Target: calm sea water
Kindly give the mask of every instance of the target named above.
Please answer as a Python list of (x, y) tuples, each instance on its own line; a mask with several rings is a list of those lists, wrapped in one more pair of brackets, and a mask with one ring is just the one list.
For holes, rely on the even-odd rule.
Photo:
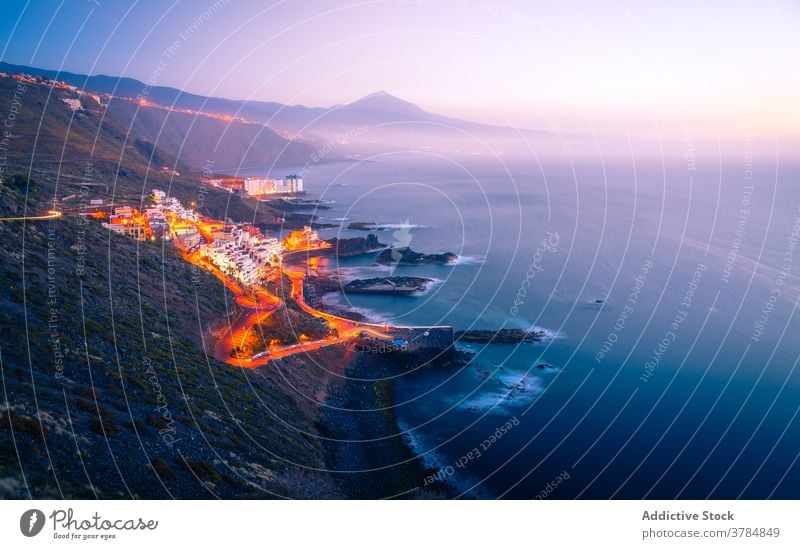
[[(783, 498), (800, 496), (800, 378), (796, 369), (800, 351), (800, 320), (794, 311), (800, 292), (800, 250), (794, 250), (800, 229), (798, 168), (739, 158), (699, 162), (693, 172), (685, 162), (552, 164), (543, 166), (475, 159), (460, 162), (424, 155), (388, 155), (371, 162), (318, 165), (304, 177), (311, 197), (336, 201), (317, 213), (327, 222), (372, 221), (386, 225), (380, 240), (427, 252), (455, 251), (462, 258), (457, 266), (399, 267), (392, 274), (428, 276), (439, 281), (426, 295), (415, 298), (380, 296), (331, 297), (391, 322), (406, 324), (449, 324), (458, 329), (538, 326), (552, 335), (541, 344), (464, 346), (477, 354), (473, 366), (457, 371), (427, 371), (397, 379), (397, 417), (419, 455), (462, 493), (471, 497), (552, 498)], [(389, 269), (372, 266), (372, 257), (341, 260), (339, 266), (349, 277), (386, 275)], [(356, 236), (364, 232), (325, 230), (323, 236)]]

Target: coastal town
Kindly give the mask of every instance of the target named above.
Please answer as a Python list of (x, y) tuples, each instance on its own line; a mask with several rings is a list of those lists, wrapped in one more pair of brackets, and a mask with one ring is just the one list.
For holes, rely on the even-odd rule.
[(177, 198), (168, 196), (162, 190), (154, 189), (141, 210), (130, 206), (117, 206), (106, 219), (104, 212), (96, 211), (90, 214), (93, 218), (102, 220), (102, 226), (115, 233), (139, 240), (161, 240), (170, 241), (188, 257), (198, 257), (211, 263), (227, 276), (245, 287), (254, 286), (273, 270), (280, 267), (283, 253), (290, 251), (323, 249), (331, 246), (319, 238), (318, 233), (307, 226), (301, 230), (291, 231), (283, 240), (263, 234), (260, 229), (249, 223), (229, 223), (201, 216), (191, 207), (185, 207)]
[[(258, 367), (275, 359), (348, 341), (365, 339), (408, 348), (409, 338), (415, 338), (419, 345), (428, 344), (430, 340), (440, 337), (441, 328), (399, 327), (346, 318), (318, 310), (306, 303), (303, 295), (308, 263), (315, 262), (314, 253), (330, 251), (331, 244), (320, 238), (317, 232), (308, 226), (290, 231), (282, 239), (264, 234), (259, 228), (245, 222), (231, 223), (202, 216), (192, 207), (186, 207), (177, 199), (158, 189), (154, 189), (141, 209), (127, 205), (114, 207), (109, 215), (97, 210), (85, 213), (111, 232), (140, 241), (169, 241), (185, 260), (215, 274), (234, 295), (239, 313), (213, 348), (216, 359), (241, 367)], [(299, 332), (295, 342), (270, 341), (267, 350), (248, 355), (241, 350), (256, 325), (280, 309), (285, 302), (268, 283), (285, 278), (289, 288), (288, 297), (310, 318), (316, 318), (324, 327), (316, 339)], [(452, 344), (452, 330), (446, 326), (443, 346)], [(299, 262), (290, 263), (285, 261), (288, 255), (303, 252)]]
[[(14, 221), (55, 219), (66, 213), (96, 222), (111, 233), (142, 242), (168, 242), (184, 260), (213, 274), (234, 294), (237, 308), (229, 319), (226, 334), (214, 334), (213, 353), (218, 360), (242, 367), (257, 367), (277, 358), (345, 342), (384, 341), (369, 348), (382, 348), (388, 343), (396, 348), (411, 349), (448, 347), (453, 341), (452, 327), (393, 326), (348, 317), (360, 315), (340, 310), (339, 314), (318, 310), (320, 292), (340, 291), (344, 293), (384, 294), (395, 296), (414, 296), (424, 293), (432, 281), (422, 277), (388, 277), (340, 282), (338, 271), (319, 276), (320, 255), (348, 256), (387, 250), (375, 237), (323, 240), (310, 224), (288, 223), (285, 217), (274, 216), (271, 223), (282, 228), (269, 235), (257, 223), (215, 219), (199, 213), (196, 202), (186, 203), (155, 187), (148, 195), (113, 199), (86, 196), (78, 206), (77, 193), (67, 191), (56, 210), (41, 214), (0, 219)], [(138, 108), (164, 109), (178, 113), (248, 123), (254, 123), (235, 117), (156, 104), (148, 98), (119, 97), (108, 93), (94, 93), (58, 79), (19, 72), (0, 72), (0, 77), (12, 78), (24, 90), (27, 86), (62, 91), (58, 98), (75, 116), (104, 115), (113, 101), (135, 102)], [(214, 187), (250, 200), (275, 202), (294, 208), (315, 202), (299, 200), (305, 193), (303, 175), (230, 177), (205, 168), (200, 179), (201, 188)], [(396, 253), (378, 255), (375, 262), (411, 265), (430, 263), (454, 263), (454, 254), (418, 254), (409, 249), (401, 249)], [(279, 311), (288, 309), (302, 316), (308, 330), (296, 332), (291, 320), (270, 318)], [(258, 342), (255, 334), (264, 335), (264, 321), (289, 327), (290, 332)], [(182, 177), (177, 164), (166, 159), (152, 168), (169, 179)], [(108, 186), (92, 181), (93, 167), (90, 162), (78, 178), (83, 188)], [(306, 290), (313, 295), (313, 307), (304, 300)]]

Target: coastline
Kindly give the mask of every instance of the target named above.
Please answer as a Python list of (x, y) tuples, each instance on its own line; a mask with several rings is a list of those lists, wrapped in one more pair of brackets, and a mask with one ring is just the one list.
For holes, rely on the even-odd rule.
[[(456, 497), (463, 491), (449, 481), (432, 484), (425, 480), (438, 473), (439, 465), (431, 461), (429, 456), (420, 453), (413, 436), (403, 429), (396, 413), (395, 380), (397, 375), (420, 367), (431, 358), (425, 353), (382, 354), (365, 352), (354, 349), (345, 351), (344, 377), (332, 379), (327, 389), (319, 425), (320, 431), (328, 440), (323, 443), (326, 465), (344, 497), (359, 499), (411, 498), (440, 499)], [(326, 270), (306, 279), (306, 295), (318, 310), (358, 321), (384, 323), (384, 319), (366, 315), (361, 311), (330, 303), (327, 296), (342, 293), (337, 284), (331, 284), (332, 273)], [(435, 360), (433, 367), (447, 367), (453, 360), (449, 358)], [(462, 359), (470, 353), (459, 351), (455, 356)]]
[(376, 357), (355, 353), (345, 368), (345, 379), (332, 382), (328, 390), (319, 430), (329, 439), (324, 442), (326, 466), (346, 497), (353, 499), (400, 499), (444, 496), (423, 487), (425, 477), (432, 473), (425, 468), (421, 458), (413, 452), (398, 424), (394, 409), (394, 382), (391, 377), (395, 368)]
[[(458, 496), (459, 490), (449, 483), (426, 484), (426, 479), (437, 473), (436, 465), (423, 455), (418, 454), (413, 437), (402, 428), (396, 413), (395, 387), (397, 374), (415, 369), (431, 359), (426, 353), (380, 354), (348, 349), (344, 354), (343, 376), (333, 378), (328, 385), (318, 429), (327, 440), (323, 444), (326, 465), (344, 497), (356, 499), (443, 499)], [(324, 281), (312, 278), (308, 282), (320, 284), (310, 292), (320, 292), (316, 307), (332, 314), (342, 315), (359, 320), (381, 322), (376, 318), (368, 318), (357, 311), (327, 304), (323, 298), (326, 294)], [(432, 367), (449, 367), (450, 359), (438, 359)], [(457, 356), (463, 358), (467, 353), (460, 352)]]

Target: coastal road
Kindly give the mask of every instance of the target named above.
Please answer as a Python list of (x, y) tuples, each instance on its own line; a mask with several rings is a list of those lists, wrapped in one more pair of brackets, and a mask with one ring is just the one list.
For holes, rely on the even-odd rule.
[(276, 311), (283, 303), (278, 297), (270, 296), (274, 299), (246, 305), (247, 300), (241, 302), (237, 296), (237, 302), (243, 310), (242, 314), (226, 329), (226, 333), (217, 343), (214, 348), (214, 357), (219, 360), (234, 365), (241, 366), (249, 364), (248, 360), (233, 358), (232, 353), (235, 348), (241, 346), (247, 339), (249, 331), (257, 324), (261, 322)]
[(302, 352), (308, 352), (344, 342), (341, 338), (332, 337), (324, 339), (306, 342), (273, 349), (256, 355), (250, 359), (233, 359), (238, 366), (245, 368), (253, 368), (265, 365), (271, 360), (282, 358)]
[(186, 260), (200, 267), (209, 271), (222, 281), (226, 288), (233, 293), (236, 303), (242, 310), (240, 316), (227, 327), (225, 335), (215, 344), (213, 354), (216, 359), (233, 365), (242, 366), (247, 364), (247, 360), (235, 358), (231, 356), (234, 349), (242, 345), (246, 340), (249, 332), (254, 326), (268, 317), (283, 305), (283, 301), (277, 296), (273, 295), (261, 288), (256, 289), (252, 295), (247, 295), (243, 288), (214, 265), (203, 260), (199, 252), (190, 252), (183, 255)]
[[(214, 273), (234, 295), (237, 304), (242, 310), (241, 314), (226, 330), (225, 334), (215, 345), (213, 354), (216, 359), (238, 367), (251, 368), (265, 365), (271, 360), (311, 351), (342, 342), (342, 338), (335, 337), (289, 345), (272, 349), (266, 353), (250, 358), (237, 358), (231, 355), (234, 349), (241, 346), (247, 339), (250, 330), (284, 305), (281, 299), (262, 288), (256, 289), (253, 295), (249, 295), (236, 283), (214, 266), (202, 261), (198, 252), (184, 254), (187, 260)], [(319, 317), (325, 315), (302, 303), (301, 307), (312, 315)], [(328, 314), (332, 320), (338, 318)]]
[(329, 346), (339, 344), (356, 337), (363, 333), (368, 333), (374, 337), (390, 340), (392, 336), (387, 333), (390, 326), (355, 321), (316, 310), (305, 302), (303, 290), (304, 272), (281, 269), (291, 280), (292, 286), (290, 295), (305, 312), (315, 317), (324, 319), (337, 332), (337, 336), (274, 348), (249, 358), (237, 358), (232, 356), (233, 351), (245, 342), (251, 329), (279, 309), (283, 304), (283, 300), (262, 288), (256, 289), (253, 294), (248, 295), (241, 286), (212, 264), (203, 260), (198, 251), (184, 254), (186, 260), (211, 272), (234, 294), (237, 305), (242, 309), (242, 313), (228, 328), (225, 334), (215, 345), (213, 354), (216, 359), (238, 367), (253, 368), (265, 365), (271, 360), (320, 349)]
[(304, 273), (297, 271), (289, 271), (283, 270), (292, 282), (291, 296), (303, 310), (312, 315), (326, 320), (338, 332), (340, 339), (350, 339), (357, 336), (362, 332), (370, 333), (373, 336), (385, 339), (391, 339), (391, 335), (386, 334), (391, 326), (357, 321), (316, 310), (310, 306), (305, 302), (303, 288)]
[(309, 352), (348, 341), (366, 332), (377, 338), (392, 339), (386, 332), (388, 326), (359, 322), (316, 310), (307, 304), (304, 299), (302, 283), (305, 275), (301, 272), (284, 270), (283, 272), (292, 280), (291, 296), (305, 312), (313, 316), (326, 320), (332, 328), (337, 329), (337, 336), (294, 344), (271, 349), (248, 359), (231, 357), (231, 351), (245, 340), (248, 330), (279, 307), (282, 303), (280, 299), (264, 291), (262, 292), (278, 302), (272, 302), (274, 309), (265, 310), (263, 303), (252, 309), (250, 313), (244, 314), (235, 322), (230, 331), (215, 347), (215, 357), (230, 364), (245, 368), (255, 368), (268, 364), (271, 360), (288, 357), (295, 354)]
[(1, 217), (0, 221), (32, 221), (59, 219), (62, 216), (62, 212), (58, 211), (51, 210), (45, 215), (32, 216), (12, 217)]

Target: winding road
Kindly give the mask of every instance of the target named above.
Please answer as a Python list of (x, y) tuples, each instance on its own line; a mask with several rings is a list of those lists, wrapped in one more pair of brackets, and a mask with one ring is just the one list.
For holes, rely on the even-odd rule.
[(45, 215), (32, 216), (12, 217), (0, 217), (0, 221), (29, 221), (50, 220), (60, 218), (63, 212), (51, 210)]
[(255, 368), (263, 366), (272, 360), (319, 349), (344, 342), (365, 333), (384, 339), (392, 339), (387, 333), (388, 326), (356, 321), (319, 311), (306, 303), (303, 294), (303, 282), (305, 272), (281, 269), (282, 273), (289, 277), (292, 282), (290, 297), (295, 300), (302, 310), (315, 317), (324, 319), (330, 327), (336, 330), (336, 336), (274, 348), (257, 354), (249, 358), (237, 358), (232, 355), (234, 349), (241, 346), (246, 340), (250, 330), (280, 308), (284, 300), (262, 288), (256, 289), (253, 298), (246, 295), (243, 289), (218, 269), (206, 262), (201, 262), (199, 253), (186, 254), (186, 259), (213, 272), (236, 297), (236, 302), (242, 310), (242, 314), (226, 329), (226, 334), (214, 345), (214, 358), (234, 366), (245, 368)]
[(238, 367), (253, 368), (265, 365), (272, 360), (319, 349), (352, 339), (365, 332), (379, 338), (392, 339), (387, 333), (388, 326), (355, 321), (316, 310), (305, 302), (303, 288), (304, 273), (300, 271), (281, 269), (281, 273), (289, 277), (292, 283), (290, 297), (307, 313), (315, 317), (325, 319), (338, 335), (318, 340), (308, 341), (270, 349), (248, 358), (236, 358), (231, 354), (246, 341), (250, 330), (280, 308), (284, 300), (262, 288), (256, 289), (253, 297), (248, 296), (239, 285), (211, 264), (202, 261), (198, 252), (185, 254), (187, 260), (214, 273), (235, 296), (237, 305), (242, 309), (242, 313), (227, 329), (223, 337), (216, 343), (213, 353), (216, 359)]

